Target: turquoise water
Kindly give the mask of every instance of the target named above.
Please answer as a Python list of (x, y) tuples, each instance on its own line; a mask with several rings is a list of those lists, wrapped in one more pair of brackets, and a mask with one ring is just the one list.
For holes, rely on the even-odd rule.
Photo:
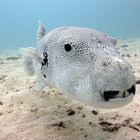
[(139, 38), (140, 36), (140, 0), (68, 0), (10, 0), (1, 0), (0, 3), (0, 49), (12, 49), (21, 47), (34, 46), (36, 45), (36, 37), (37, 23), (38, 19), (42, 20), (46, 26), (46, 30), (49, 31), (55, 27), (64, 26), (76, 26), (89, 27), (106, 33), (116, 38), (122, 39)]

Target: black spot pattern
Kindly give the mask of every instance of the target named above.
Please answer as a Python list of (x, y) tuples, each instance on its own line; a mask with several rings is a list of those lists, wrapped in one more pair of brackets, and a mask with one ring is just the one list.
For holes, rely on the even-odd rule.
[(42, 66), (41, 69), (44, 77), (46, 78), (46, 76), (43, 71), (44, 71), (44, 69), (45, 67), (43, 66), (47, 66), (48, 68), (48, 56), (47, 52), (43, 52), (43, 61), (41, 62)]
[(46, 75), (44, 74), (43, 75), (46, 79)]
[(48, 68), (48, 56), (47, 52), (43, 52), (43, 55), (44, 59), (43, 57), (42, 67), (46, 65), (47, 65)]

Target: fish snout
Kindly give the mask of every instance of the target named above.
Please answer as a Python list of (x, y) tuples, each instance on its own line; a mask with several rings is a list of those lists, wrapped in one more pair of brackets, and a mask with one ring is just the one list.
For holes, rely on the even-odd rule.
[(121, 98), (125, 98), (131, 95), (133, 95), (134, 96), (136, 91), (135, 86), (134, 84), (132, 87), (123, 91), (104, 91), (103, 96), (103, 97), (105, 101), (109, 101), (110, 99)]

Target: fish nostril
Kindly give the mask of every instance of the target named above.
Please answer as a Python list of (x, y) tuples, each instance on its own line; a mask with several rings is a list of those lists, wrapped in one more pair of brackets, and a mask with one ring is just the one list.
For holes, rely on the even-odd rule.
[(136, 92), (135, 87), (135, 85), (134, 85), (129, 89), (127, 89), (128, 93), (130, 94), (134, 94), (135, 96), (135, 90)]
[(103, 94), (105, 101), (109, 101), (110, 98), (115, 98), (115, 96), (119, 94), (119, 91), (105, 91)]

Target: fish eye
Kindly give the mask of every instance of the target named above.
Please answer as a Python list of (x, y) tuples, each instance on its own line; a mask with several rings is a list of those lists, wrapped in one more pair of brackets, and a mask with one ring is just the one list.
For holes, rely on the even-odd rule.
[(72, 50), (72, 48), (70, 44), (65, 44), (64, 47), (66, 52), (68, 52)]

